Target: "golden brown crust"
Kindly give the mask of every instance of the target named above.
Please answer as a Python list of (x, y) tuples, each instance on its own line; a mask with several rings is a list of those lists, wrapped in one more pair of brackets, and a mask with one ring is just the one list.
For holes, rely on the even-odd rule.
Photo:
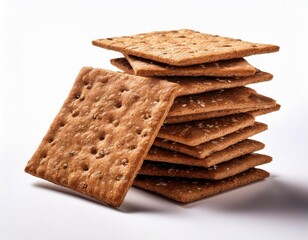
[(172, 103), (177, 91), (178, 85), (164, 81), (157, 82), (151, 79), (104, 70), (85, 67), (80, 72), (68, 97), (37, 150), (26, 166), (25, 171), (31, 174), (77, 191), (88, 196), (116, 207), (120, 206), (140, 167)]

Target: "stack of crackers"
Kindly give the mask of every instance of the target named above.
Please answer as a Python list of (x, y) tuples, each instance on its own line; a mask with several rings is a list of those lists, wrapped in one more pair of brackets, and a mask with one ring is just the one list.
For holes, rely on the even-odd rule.
[(93, 40), (94, 45), (123, 53), (123, 58), (112, 59), (111, 63), (125, 73), (87, 67), (82, 68), (68, 97), (36, 152), (26, 166), (26, 172), (63, 186), (70, 188), (95, 199), (116, 207), (121, 205), (129, 188), (133, 185), (139, 188), (157, 193), (180, 202), (190, 202), (260, 180), (269, 176), (268, 172), (254, 167), (270, 162), (272, 157), (254, 152), (264, 148), (264, 144), (248, 138), (267, 129), (266, 124), (255, 121), (257, 116), (279, 110), (280, 106), (272, 99), (258, 93), (245, 85), (272, 80), (273, 76), (252, 66), (243, 58), (250, 55), (274, 52), (279, 50), (278, 46), (267, 44), (260, 44), (187, 30), (154, 32), (136, 35)]

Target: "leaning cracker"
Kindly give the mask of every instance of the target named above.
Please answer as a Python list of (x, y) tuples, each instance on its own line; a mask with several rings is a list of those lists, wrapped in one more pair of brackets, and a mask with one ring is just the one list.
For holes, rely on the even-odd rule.
[(128, 36), (99, 39), (92, 41), (93, 45), (112, 50), (118, 51), (124, 54), (131, 55), (164, 63), (177, 66), (186, 66), (223, 60), (239, 58), (255, 54), (269, 53), (278, 51), (279, 47), (274, 45), (254, 43), (243, 41), (236, 39), (201, 33), (199, 32), (187, 29), (180, 29), (182, 30), (152, 32)]
[[(179, 84), (179, 88), (177, 96), (190, 95), (195, 94), (217, 90), (237, 87), (244, 86), (249, 84), (267, 81), (271, 80), (274, 76), (272, 74), (258, 70), (257, 70), (255, 74), (250, 76), (242, 77), (237, 77), (233, 78), (227, 77), (193, 77), (155, 77), (159, 80), (166, 80), (177, 83)], [(116, 59), (111, 59), (111, 63), (118, 68), (123, 71), (129, 74), (134, 74), (133, 70), (125, 58), (118, 58)]]
[(254, 167), (263, 164), (268, 163), (272, 161), (272, 157), (263, 154), (251, 153), (239, 157), (209, 168), (198, 167), (194, 166), (166, 163), (150, 161), (145, 161), (142, 166), (138, 173), (138, 175), (156, 176), (171, 177), (191, 178), (196, 179), (205, 179), (218, 180), (230, 177)]
[(228, 147), (246, 139), (254, 135), (263, 131), (267, 130), (267, 125), (259, 122), (255, 122), (254, 126), (250, 126), (232, 133), (216, 139), (204, 143), (197, 146), (190, 146), (175, 142), (158, 138), (155, 139), (154, 144), (156, 146), (166, 149), (179, 152), (185, 154), (201, 159), (207, 157), (215, 152), (220, 151)]
[(251, 114), (243, 113), (242, 114), (238, 114), (217, 118), (208, 119), (206, 120), (189, 122), (181, 124), (173, 124), (163, 125), (158, 133), (157, 137), (167, 140), (169, 140), (184, 144), (190, 146), (195, 146), (208, 141), (221, 137), (246, 127), (254, 124), (254, 118)]
[(88, 196), (116, 207), (120, 206), (140, 167), (174, 99), (178, 85), (163, 81), (158, 82), (152, 79), (123, 74), (100, 69), (85, 67), (80, 72), (68, 97), (37, 150), (26, 166), (25, 171), (33, 175), (72, 189)]
[(170, 117), (166, 119), (165, 120), (164, 124), (169, 124), (182, 123), (194, 121), (202, 120), (219, 117), (242, 113), (246, 113), (250, 114), (255, 117), (269, 113), (280, 110), (280, 105), (276, 103), (276, 106), (272, 107), (268, 107), (266, 106), (262, 108), (258, 107), (253, 107), (253, 106), (245, 108), (240, 108), (225, 110), (214, 111), (202, 113), (195, 114), (191, 114), (179, 116)]
[(186, 165), (204, 167), (210, 167), (220, 163), (225, 162), (230, 160), (241, 156), (247, 154), (263, 149), (265, 145), (263, 143), (253, 140), (247, 139), (245, 140), (230, 146), (222, 150), (216, 152), (206, 157), (201, 159), (197, 158), (177, 152), (163, 149), (158, 147), (152, 146), (147, 155), (145, 159), (157, 162), (169, 163)]
[(265, 171), (260, 169), (253, 168), (229, 178), (221, 180), (188, 179), (164, 177), (144, 176), (140, 176), (138, 175), (133, 184), (136, 187), (156, 193), (172, 199), (179, 202), (186, 203), (191, 202), (207, 197), (226, 191), (245, 185), (267, 178), (269, 175), (269, 173)]
[(184, 115), (206, 113), (206, 112), (226, 110), (233, 109), (254, 107), (259, 109), (272, 107), (276, 106), (275, 100), (257, 93), (256, 91), (250, 88), (244, 87), (239, 87), (230, 89), (213, 91), (199, 94), (177, 97), (174, 102), (168, 114), (167, 118), (176, 116), (180, 116)]
[(147, 59), (137, 57), (130, 55), (125, 55), (126, 60), (128, 61), (132, 68), (135, 75), (152, 77), (153, 76), (204, 76), (227, 77), (236, 77), (254, 75), (257, 70), (251, 65), (243, 58), (237, 59), (225, 60), (213, 63), (200, 64), (189, 66), (173, 66), (166, 64), (149, 60)]

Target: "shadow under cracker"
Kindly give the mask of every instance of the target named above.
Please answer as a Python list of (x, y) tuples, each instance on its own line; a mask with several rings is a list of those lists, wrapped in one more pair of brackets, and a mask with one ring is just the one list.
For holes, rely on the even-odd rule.
[(192, 207), (198, 204), (199, 208), (210, 209), (227, 213), (241, 213), (286, 218), (286, 219), (291, 216), (295, 216), (308, 220), (308, 188), (298, 184), (281, 180), (278, 176), (272, 176), (267, 180), (249, 184), (251, 187), (240, 187), (241, 191), (236, 191), (236, 189), (231, 190), (229, 194), (225, 194), (223, 198), (217, 197), (214, 202), (211, 198), (182, 206), (184, 207)]
[(52, 183), (46, 182), (37, 182), (32, 184), (32, 186), (46, 190), (55, 192), (67, 195), (68, 196), (83, 200), (85, 200), (94, 204), (112, 209), (119, 212), (126, 213), (148, 212), (159, 212), (159, 208), (150, 208), (143, 205), (138, 205), (132, 201), (128, 199), (124, 201), (122, 205), (118, 208), (113, 207), (89, 197), (86, 196), (74, 191), (64, 187), (56, 185)]
[(43, 189), (64, 194), (69, 196), (72, 197), (88, 201), (101, 206), (113, 208), (113, 209), (118, 210), (118, 209), (112, 207), (104, 203), (83, 195), (79, 193), (61, 186), (56, 185), (51, 183), (46, 182), (42, 183), (41, 182), (37, 183), (37, 182), (32, 184), (34, 187)]

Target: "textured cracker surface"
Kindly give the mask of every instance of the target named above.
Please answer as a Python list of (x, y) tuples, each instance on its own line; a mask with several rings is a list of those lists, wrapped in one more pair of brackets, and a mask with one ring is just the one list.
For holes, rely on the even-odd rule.
[(202, 159), (197, 158), (184, 154), (178, 152), (172, 151), (157, 147), (152, 146), (145, 159), (150, 160), (157, 162), (171, 163), (178, 164), (194, 166), (205, 167), (210, 167), (217, 164), (236, 158), (249, 153), (263, 149), (265, 145), (263, 143), (253, 140), (247, 139), (245, 140), (230, 146), (222, 150), (216, 152)]
[(150, 161), (145, 161), (142, 166), (138, 173), (140, 175), (154, 176), (173, 177), (189, 178), (198, 179), (205, 179), (218, 180), (233, 176), (237, 174), (259, 165), (271, 162), (272, 158), (266, 155), (261, 154), (251, 153), (228, 161), (208, 168), (175, 164), (158, 162)]
[(134, 182), (134, 186), (139, 188), (153, 192), (164, 196), (179, 202), (186, 203), (191, 202), (207, 197), (226, 191), (245, 185), (261, 180), (269, 176), (270, 175), (266, 171), (259, 169), (253, 168), (244, 172), (228, 178), (221, 180), (190, 179), (184, 178), (164, 177), (146, 176), (138, 175)]
[(254, 122), (256, 123), (252, 126), (247, 127), (224, 136), (204, 143), (196, 146), (190, 146), (182, 144), (177, 142), (156, 138), (154, 142), (154, 145), (162, 148), (178, 152), (202, 159), (214, 153), (215, 152), (220, 151), (228, 147), (246, 139), (256, 134), (267, 130), (267, 125), (259, 122)]
[(121, 204), (139, 169), (174, 99), (177, 89), (177, 85), (164, 81), (159, 82), (149, 79), (126, 74), (117, 73), (105, 70), (85, 67), (80, 72), (67, 99), (49, 129), (37, 150), (26, 166), (25, 171), (33, 175), (77, 191), (88, 196), (116, 207)]
[(239, 58), (255, 54), (275, 52), (279, 50), (278, 46), (267, 44), (252, 43), (236, 39), (207, 34), (187, 29), (180, 29), (182, 30), (152, 32), (128, 36), (99, 39), (92, 41), (93, 45), (112, 50), (118, 51), (128, 55), (131, 55), (164, 63), (171, 65), (181, 66), (185, 66), (230, 59)]
[[(189, 76), (185, 77), (157, 77), (158, 80), (167, 80), (176, 83), (180, 85), (177, 97), (178, 96), (188, 95), (201, 93), (215, 90), (231, 88), (243, 86), (254, 83), (262, 82), (271, 80), (274, 76), (269, 73), (257, 70), (255, 74), (250, 76), (242, 77), (193, 77)], [(132, 69), (129, 64), (125, 58), (120, 58), (118, 59), (112, 59), (111, 63), (120, 69), (129, 74), (134, 74)]]
[(173, 66), (162, 63), (156, 62), (150, 60), (137, 57), (129, 55), (126, 55), (125, 57), (131, 66), (135, 75), (144, 76), (207, 76), (228, 77), (245, 76), (254, 75), (257, 70), (244, 59), (238, 59), (226, 60), (213, 63), (200, 64), (189, 66)]
[(163, 125), (160, 130), (157, 136), (162, 139), (169, 140), (181, 143), (186, 145), (193, 146), (200, 145), (200, 144), (220, 137), (229, 134), (238, 130), (254, 124), (254, 118), (251, 114), (243, 113), (241, 114), (231, 115), (223, 117), (207, 119), (207, 120), (189, 122), (181, 124), (173, 124)]
[(167, 118), (175, 116), (180, 116), (185, 115), (202, 113), (214, 111), (227, 110), (232, 109), (254, 107), (259, 109), (264, 108), (275, 107), (276, 105), (275, 100), (257, 93), (256, 91), (250, 88), (244, 87), (239, 87), (237, 88), (225, 89), (203, 93), (192, 95), (177, 97), (174, 102), (168, 114)]

